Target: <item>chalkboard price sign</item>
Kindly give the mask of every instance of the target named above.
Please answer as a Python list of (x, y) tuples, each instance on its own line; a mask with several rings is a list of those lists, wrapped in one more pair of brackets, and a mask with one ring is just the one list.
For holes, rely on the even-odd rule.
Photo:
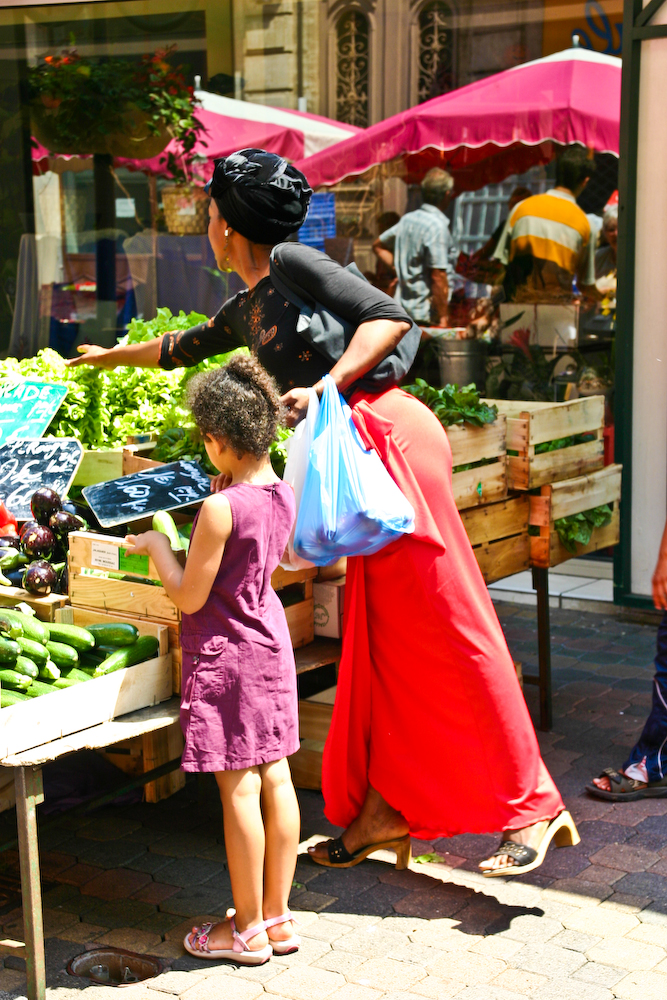
[(30, 502), (33, 493), (41, 486), (51, 487), (62, 496), (66, 495), (83, 456), (83, 448), (78, 440), (71, 438), (44, 438), (36, 440), (18, 440), (0, 445), (0, 495), (9, 511), (20, 521), (31, 518)]
[(28, 380), (14, 380), (8, 378), (0, 380), (0, 444), (19, 439), (36, 439), (42, 437), (68, 392), (66, 385)]
[(210, 480), (199, 464), (193, 461), (181, 461), (154, 467), (114, 480), (86, 487), (82, 493), (102, 527), (111, 527), (151, 515), (161, 510), (171, 510), (200, 502), (210, 495)]

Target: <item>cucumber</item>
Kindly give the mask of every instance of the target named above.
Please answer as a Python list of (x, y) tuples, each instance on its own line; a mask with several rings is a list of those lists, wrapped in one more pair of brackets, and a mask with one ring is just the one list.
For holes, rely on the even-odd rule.
[(29, 698), (33, 698), (52, 693), (55, 689), (53, 683), (47, 683), (42, 680), (33, 680), (31, 686), (27, 689), (26, 693)]
[(79, 655), (76, 649), (69, 645), (64, 643), (49, 640), (46, 645), (46, 651), (56, 665), (62, 670), (67, 670), (77, 665), (79, 660)]
[(44, 666), (49, 658), (49, 655), (45, 646), (40, 643), (34, 641), (23, 636), (17, 640), (22, 655), (31, 659), (39, 667)]
[(39, 669), (36, 663), (28, 657), (20, 654), (12, 666), (13, 670), (34, 680), (39, 677)]
[(52, 682), (54, 687), (60, 687), (69, 686), (68, 682), (80, 683), (91, 679), (93, 673), (88, 673), (80, 669), (79, 667), (75, 667), (64, 673), (62, 675), (57, 681)]
[(155, 656), (159, 645), (156, 637), (147, 635), (140, 637), (134, 645), (117, 651), (108, 656), (96, 669), (94, 673), (95, 677), (104, 676), (114, 671), (128, 667), (149, 659)]
[(0, 670), (0, 684), (4, 687), (20, 691), (26, 691), (30, 686), (32, 682), (31, 678), (12, 669), (4, 668)]
[(17, 641), (0, 637), (0, 665), (13, 663), (21, 652), (21, 649)]
[(5, 637), (15, 639), (23, 635), (23, 627), (16, 619), (14, 615), (4, 615), (4, 609), (0, 611), (0, 627), (5, 633)]
[[(57, 689), (62, 689), (71, 687), (82, 683), (82, 679), (77, 678), (67, 675), (69, 676), (62, 676), (53, 682), (49, 682), (49, 687)], [(85, 679), (88, 680), (91, 678), (86, 675)]]
[(49, 658), (45, 664), (39, 667), (39, 676), (41, 680), (52, 681), (59, 679), (61, 675), (59, 669), (55, 663)]
[(172, 550), (178, 551), (183, 547), (174, 521), (171, 515), (165, 511), (159, 511), (153, 515), (152, 524), (152, 529), (163, 533), (169, 539)]
[(3, 708), (10, 707), (21, 702), (28, 700), (27, 695), (18, 691), (3, 689), (0, 693), (0, 707)]
[(73, 625), (57, 623), (47, 623), (49, 635), (47, 639), (69, 645), (80, 651), (85, 651), (93, 648), (95, 644), (95, 640), (91, 633), (86, 629)]
[(22, 627), (22, 632), (25, 637), (41, 643), (45, 644), (49, 637), (49, 633), (45, 624), (37, 619), (15, 610), (3, 609), (3, 615), (13, 620)]
[(128, 623), (115, 623), (110, 624), (93, 624), (86, 629), (94, 636), (95, 640), (96, 646), (102, 646), (125, 647), (132, 645), (139, 637), (139, 632), (136, 627)]

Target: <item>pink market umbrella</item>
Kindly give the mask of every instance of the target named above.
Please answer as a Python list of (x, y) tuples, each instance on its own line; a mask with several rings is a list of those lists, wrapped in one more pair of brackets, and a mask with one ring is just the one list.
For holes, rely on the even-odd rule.
[(394, 116), (329, 149), (295, 162), (314, 187), (332, 185), (347, 177), (361, 174), (375, 165), (400, 158), (405, 165), (407, 182), (419, 181), (433, 165), (448, 169), (454, 177), (457, 191), (474, 190), (552, 159), (557, 145), (579, 143), (600, 152), (619, 154), (621, 60), (586, 49), (572, 48), (535, 61), (526, 63), (433, 99)]
[[(198, 90), (195, 94), (201, 105), (196, 113), (206, 130), (193, 151), (206, 157), (208, 162), (203, 172), (210, 176), (213, 158), (225, 156), (240, 149), (250, 147), (263, 148), (292, 160), (299, 159), (325, 149), (362, 131), (356, 127), (315, 115), (236, 100)], [(172, 141), (160, 155), (148, 160), (115, 158), (115, 165), (159, 175), (166, 174), (166, 157), (169, 152), (179, 153), (178, 144)], [(33, 150), (33, 172), (40, 173), (53, 168), (53, 158), (45, 148), (38, 144)], [(61, 169), (85, 169), (85, 159), (80, 157), (59, 157), (72, 162), (68, 167), (63, 163)]]

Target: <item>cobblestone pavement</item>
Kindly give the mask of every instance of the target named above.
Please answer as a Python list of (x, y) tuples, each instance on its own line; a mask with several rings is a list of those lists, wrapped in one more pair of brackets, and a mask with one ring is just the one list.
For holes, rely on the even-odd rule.
[[(64, 972), (67, 960), (95, 941), (162, 957), (168, 970), (148, 983), (127, 988), (123, 1000), (157, 1000), (156, 992), (198, 1000), (419, 1000), (455, 997), (464, 1000), (610, 1000), (665, 1000), (667, 996), (667, 799), (614, 805), (587, 798), (582, 786), (605, 766), (619, 764), (642, 724), (649, 704), (655, 628), (590, 613), (556, 611), (552, 613), (556, 721), (554, 732), (540, 736), (544, 757), (579, 825), (582, 842), (577, 848), (551, 850), (539, 871), (515, 880), (483, 880), (475, 863), (497, 844), (497, 836), (465, 836), (414, 845), (414, 854), (439, 853), (442, 862), (413, 863), (410, 871), (398, 872), (384, 860), (370, 860), (348, 871), (328, 871), (300, 858), (291, 906), (298, 912), (303, 940), (300, 952), (252, 970), (185, 956), (180, 942), (194, 920), (223, 914), (231, 902), (220, 816), (213, 783), (192, 781), (182, 793), (159, 805), (105, 809), (44, 832), (41, 839), (50, 1000), (75, 1000), (87, 985)], [(4, 908), (0, 997), (25, 993), (21, 911)], [(535, 662), (535, 612), (519, 606), (498, 606), (511, 650), (529, 671)], [(333, 832), (323, 816), (320, 795), (302, 792), (303, 841)], [(6, 852), (0, 872), (0, 890), (15, 885), (17, 855)], [(110, 987), (87, 986), (90, 1000), (113, 1000)], [(11, 814), (0, 817), (0, 835), (11, 831)], [(536, 708), (536, 688), (526, 691), (533, 714)]]

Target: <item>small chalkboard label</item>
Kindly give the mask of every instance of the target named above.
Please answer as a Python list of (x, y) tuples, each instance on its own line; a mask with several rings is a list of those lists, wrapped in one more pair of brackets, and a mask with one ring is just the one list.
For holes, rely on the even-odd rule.
[(83, 447), (78, 440), (71, 438), (43, 438), (36, 440), (18, 440), (0, 445), (0, 495), (9, 511), (19, 520), (31, 519), (30, 501), (35, 490), (42, 486), (49, 486), (62, 496), (66, 496), (83, 456)]
[(146, 469), (118, 479), (86, 487), (82, 493), (102, 527), (112, 527), (151, 515), (161, 510), (172, 510), (200, 502), (210, 495), (210, 480), (199, 464), (193, 461), (181, 461)]
[(0, 380), (0, 444), (19, 439), (36, 439), (42, 437), (68, 392), (67, 386), (57, 383), (47, 383), (31, 380), (14, 380), (9, 377)]

